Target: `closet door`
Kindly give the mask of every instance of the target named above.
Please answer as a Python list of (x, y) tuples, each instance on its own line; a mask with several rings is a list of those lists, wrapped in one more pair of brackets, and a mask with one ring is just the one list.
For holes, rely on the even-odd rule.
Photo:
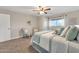
[(0, 14), (0, 42), (1, 42), (5, 41), (10, 40), (10, 15), (4, 14)]

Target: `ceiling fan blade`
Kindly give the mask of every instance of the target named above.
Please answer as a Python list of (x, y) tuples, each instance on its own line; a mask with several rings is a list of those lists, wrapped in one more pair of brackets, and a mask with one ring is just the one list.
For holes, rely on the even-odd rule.
[(47, 8), (43, 10), (47, 11), (45, 10), (51, 10), (51, 8)]
[(40, 8), (42, 8), (42, 6), (37, 6)]
[(44, 11), (45, 14), (48, 14), (46, 13), (48, 12)]
[(44, 13), (47, 14), (47, 12)]
[(34, 10), (31, 11), (41, 11), (38, 9)]

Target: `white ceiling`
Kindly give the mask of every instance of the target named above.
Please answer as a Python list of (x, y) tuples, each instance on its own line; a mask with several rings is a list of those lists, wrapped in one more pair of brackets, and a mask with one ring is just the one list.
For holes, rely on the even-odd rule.
[[(39, 14), (37, 12), (31, 11), (37, 7), (31, 6), (0, 6), (0, 9), (11, 11), (13, 12), (17, 12), (25, 14), (38, 16)], [(59, 14), (66, 13), (74, 11), (78, 11), (79, 9), (79, 7), (77, 6), (47, 6), (51, 8), (51, 10), (47, 12), (49, 13), (47, 15), (43, 15), (46, 16), (56, 15)]]

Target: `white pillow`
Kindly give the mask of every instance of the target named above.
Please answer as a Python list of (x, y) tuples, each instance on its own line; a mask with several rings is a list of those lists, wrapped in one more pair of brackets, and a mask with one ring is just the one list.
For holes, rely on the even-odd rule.
[(67, 32), (70, 28), (70, 26), (67, 26), (63, 31), (60, 36), (65, 37), (65, 36)]

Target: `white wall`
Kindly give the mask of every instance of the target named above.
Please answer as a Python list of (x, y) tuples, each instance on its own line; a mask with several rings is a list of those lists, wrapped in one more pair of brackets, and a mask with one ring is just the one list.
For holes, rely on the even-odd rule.
[(69, 25), (79, 25), (79, 11), (74, 12), (70, 13), (65, 16), (65, 20), (66, 24), (65, 22), (66, 26)]
[[(22, 28), (26, 28), (30, 33), (32, 33), (32, 29), (33, 27), (37, 27), (37, 21), (36, 17), (28, 16), (23, 15), (19, 14), (12, 14), (11, 17), (11, 35), (12, 39), (21, 37), (20, 33), (21, 34), (20, 32)], [(31, 21), (31, 25), (28, 25), (27, 21), (31, 20), (29, 21)]]
[(67, 14), (65, 17), (65, 24), (66, 26), (71, 25), (77, 25), (79, 23), (78, 18), (79, 20), (79, 12), (74, 12)]
[(47, 30), (48, 28), (48, 18), (44, 16), (39, 16), (38, 19), (39, 24), (38, 22), (39, 26), (38, 24), (39, 27), (38, 26), (39, 29), (40, 30)]
[[(11, 35), (11, 39), (13, 39), (17, 38), (22, 37), (20, 34), (20, 30), (23, 28), (29, 29), (29, 30), (34, 27), (38, 27), (37, 22), (37, 17), (33, 16), (26, 15), (22, 14), (9, 11), (4, 10), (0, 10), (1, 15), (2, 13), (5, 14), (9, 14), (10, 16), (10, 23)], [(31, 25), (29, 26), (27, 23), (28, 19), (29, 20), (31, 21)], [(32, 32), (31, 30), (30, 32)]]

